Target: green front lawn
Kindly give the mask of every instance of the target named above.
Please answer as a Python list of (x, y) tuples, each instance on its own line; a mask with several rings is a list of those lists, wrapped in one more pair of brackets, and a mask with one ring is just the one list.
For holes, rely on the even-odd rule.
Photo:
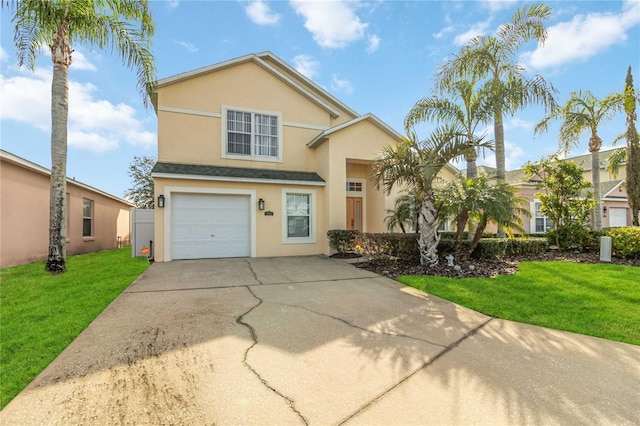
[(60, 275), (52, 275), (45, 271), (44, 261), (0, 270), (0, 305), (1, 309), (0, 334), (0, 410), (10, 401), (52, 361), (96, 316), (148, 267), (148, 261), (144, 258), (131, 258), (131, 247), (125, 247), (121, 249), (68, 257), (68, 271)]
[(433, 276), (402, 276), (397, 279), (405, 284), (496, 318), (536, 325), (640, 345), (640, 268), (607, 264), (575, 264), (564, 262), (521, 262), (517, 274), (492, 278), (469, 278), (461, 279)]

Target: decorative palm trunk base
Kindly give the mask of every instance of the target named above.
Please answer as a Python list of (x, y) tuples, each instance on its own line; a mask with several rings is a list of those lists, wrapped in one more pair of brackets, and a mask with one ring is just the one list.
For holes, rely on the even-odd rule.
[(425, 194), (424, 200), (422, 204), (421, 211), (419, 218), (419, 224), (420, 236), (418, 241), (420, 253), (420, 261), (422, 266), (429, 267), (434, 267), (439, 264), (439, 259), (437, 249), (440, 237), (438, 230), (439, 221), (437, 211), (434, 204), (433, 199)]

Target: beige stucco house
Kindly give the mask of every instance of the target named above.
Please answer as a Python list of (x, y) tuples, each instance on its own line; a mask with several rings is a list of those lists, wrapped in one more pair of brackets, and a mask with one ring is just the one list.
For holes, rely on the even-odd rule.
[[(48, 253), (50, 170), (0, 149), (0, 268), (46, 259)], [(129, 222), (131, 203), (72, 179), (67, 179), (67, 199), (66, 242), (67, 254), (72, 255), (116, 248), (120, 244), (127, 244), (130, 236)]]
[[(626, 165), (622, 166), (616, 175), (611, 174), (608, 168), (608, 159), (614, 150), (600, 151), (600, 191), (601, 195), (600, 206), (602, 210), (602, 228), (619, 227), (631, 225), (631, 212), (628, 201), (625, 184), (626, 172)], [(531, 218), (522, 218), (525, 230), (531, 234), (543, 234), (554, 225), (540, 211), (541, 204), (536, 195), (538, 191), (535, 187), (537, 182), (534, 178), (529, 180), (521, 169), (506, 172), (505, 180), (518, 189), (518, 194), (528, 198)], [(566, 158), (584, 169), (583, 177), (588, 181), (592, 181), (591, 164), (591, 154)], [(483, 167), (482, 172), (491, 173), (494, 169)]]
[(158, 162), (153, 170), (156, 197), (164, 199), (164, 208), (155, 206), (155, 260), (162, 261), (180, 259), (330, 254), (326, 234), (329, 229), (356, 229), (366, 232), (385, 232), (384, 220), (386, 209), (393, 207), (393, 199), (372, 186), (369, 178), (372, 161), (379, 157), (382, 146), (394, 144), (403, 137), (373, 114), (360, 115), (270, 52), (248, 55), (160, 80), (154, 104), (158, 117)]

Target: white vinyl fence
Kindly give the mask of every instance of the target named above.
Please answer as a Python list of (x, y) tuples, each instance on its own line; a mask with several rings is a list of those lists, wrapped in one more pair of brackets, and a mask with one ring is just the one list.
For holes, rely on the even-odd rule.
[[(131, 212), (131, 236), (132, 257), (146, 255), (144, 256), (152, 257), (155, 250), (154, 243), (154, 209), (137, 209), (133, 208)], [(148, 254), (143, 254), (142, 251), (144, 247), (148, 248), (150, 250)]]

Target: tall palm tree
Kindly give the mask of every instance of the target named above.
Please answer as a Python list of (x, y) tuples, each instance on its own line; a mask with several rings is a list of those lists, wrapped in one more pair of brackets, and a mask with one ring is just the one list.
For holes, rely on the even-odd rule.
[(635, 227), (640, 225), (639, 213), (640, 209), (640, 142), (638, 132), (635, 123), (637, 118), (636, 111), (636, 106), (637, 100), (634, 87), (631, 67), (629, 65), (625, 82), (625, 87), (623, 97), (624, 110), (627, 116), (626, 120), (627, 160), (627, 191), (630, 207), (632, 211), (632, 223)]
[(554, 88), (538, 75), (530, 78), (525, 75), (525, 70), (517, 61), (517, 53), (523, 44), (534, 39), (542, 43), (546, 40), (547, 32), (543, 22), (551, 15), (551, 8), (542, 3), (529, 6), (524, 6), (516, 11), (509, 22), (501, 25), (495, 35), (475, 37), (461, 48), (460, 52), (441, 66), (436, 75), (436, 87), (443, 91), (457, 80), (470, 77), (478, 80), (487, 79), (482, 90), (491, 106), (493, 115), (497, 177), (500, 182), (505, 178), (505, 152), (503, 118), (505, 114), (513, 114), (524, 107), (534, 104), (541, 104), (548, 108), (554, 105)]
[[(384, 187), (385, 193), (390, 194), (395, 185), (403, 186), (411, 193), (422, 194), (422, 202), (418, 220), (420, 259), (423, 266), (434, 266), (438, 264), (437, 246), (439, 241), (438, 227), (439, 219), (434, 197), (434, 182), (438, 174), (446, 165), (450, 161), (464, 154), (468, 148), (464, 129), (456, 126), (446, 125), (436, 129), (428, 138), (418, 142), (416, 134), (412, 133), (399, 144), (385, 147), (380, 158), (374, 161), (372, 171), (372, 180), (376, 188)], [(485, 143), (480, 143), (479, 147), (490, 147)]]
[(14, 39), (20, 67), (25, 63), (33, 70), (37, 54), (42, 45), (50, 48), (53, 66), (51, 106), (52, 122), (51, 145), (52, 165), (51, 174), (49, 244), (47, 268), (52, 274), (66, 271), (65, 224), (67, 141), (68, 101), (68, 70), (72, 63), (72, 46), (78, 43), (103, 48), (109, 48), (118, 54), (126, 66), (137, 73), (137, 85), (146, 107), (156, 79), (153, 55), (150, 49), (150, 42), (155, 30), (147, 0), (120, 0), (116, 1), (102, 0), (22, 0), (14, 2), (2, 2), (3, 6), (15, 8), (14, 23)]
[[(491, 116), (491, 110), (486, 102), (487, 98), (483, 93), (476, 90), (476, 83), (474, 79), (468, 80), (462, 79), (451, 83), (446, 88), (446, 92), (454, 99), (442, 98), (436, 96), (426, 97), (418, 101), (409, 112), (405, 120), (405, 128), (408, 133), (419, 122), (434, 121), (438, 123), (447, 123), (460, 126), (465, 129), (466, 137), (469, 148), (464, 155), (467, 165), (467, 177), (473, 177), (477, 176), (476, 160), (478, 156), (478, 144), (484, 139), (485, 135), (477, 136), (477, 127), (482, 123), (488, 121)], [(457, 99), (461, 103), (455, 103)]]
[(566, 154), (570, 151), (571, 147), (579, 144), (580, 138), (584, 132), (590, 132), (590, 136), (588, 148), (591, 155), (592, 182), (595, 201), (594, 212), (594, 229), (601, 230), (602, 214), (600, 207), (601, 194), (600, 187), (600, 151), (602, 144), (602, 140), (598, 134), (598, 129), (601, 124), (614, 118), (622, 110), (622, 93), (613, 93), (600, 100), (588, 90), (571, 92), (568, 100), (562, 107), (554, 108), (535, 128), (535, 132), (539, 133), (548, 130), (548, 123), (553, 120), (561, 120), (559, 132), (559, 151)]

